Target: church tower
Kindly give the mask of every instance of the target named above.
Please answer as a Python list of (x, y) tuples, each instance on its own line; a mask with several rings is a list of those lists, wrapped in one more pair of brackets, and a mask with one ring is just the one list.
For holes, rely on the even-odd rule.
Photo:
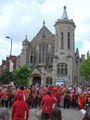
[(66, 6), (64, 6), (64, 9), (62, 17), (56, 21), (55, 26), (54, 24), (56, 33), (55, 36), (55, 56), (53, 61), (53, 65), (54, 83), (56, 79), (57, 80), (62, 80), (66, 83), (69, 82), (69, 84), (72, 84), (73, 74), (74, 55), (75, 49), (75, 42), (74, 37), (75, 25), (72, 19), (70, 20), (69, 20), (66, 9)]
[(27, 38), (27, 34), (26, 37), (24, 41), (22, 43), (22, 47), (23, 45), (22, 51), (20, 55), (20, 61), (21, 59), (20, 64), (21, 66), (27, 64), (25, 65), (29, 65), (29, 54), (28, 50), (29, 52), (29, 47), (30, 43)]

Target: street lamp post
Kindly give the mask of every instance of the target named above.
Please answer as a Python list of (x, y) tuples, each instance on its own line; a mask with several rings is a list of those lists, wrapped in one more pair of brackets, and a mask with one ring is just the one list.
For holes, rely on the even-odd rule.
[(12, 43), (13, 41), (11, 37), (8, 36), (4, 37), (11, 40), (10, 52), (9, 63), (9, 72), (11, 73), (13, 70), (13, 65), (14, 65), (11, 59), (12, 51)]
[(11, 40), (10, 52), (10, 57), (12, 54), (12, 43), (13, 41), (11, 37), (7, 36), (6, 37), (6, 38)]

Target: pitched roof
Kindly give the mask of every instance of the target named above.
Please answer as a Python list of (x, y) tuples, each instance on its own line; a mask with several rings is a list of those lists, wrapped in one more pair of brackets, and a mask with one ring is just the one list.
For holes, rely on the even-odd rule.
[(41, 38), (45, 39), (50, 38), (54, 35), (45, 25), (45, 23), (42, 27), (33, 39), (32, 41), (37, 39), (41, 37)]

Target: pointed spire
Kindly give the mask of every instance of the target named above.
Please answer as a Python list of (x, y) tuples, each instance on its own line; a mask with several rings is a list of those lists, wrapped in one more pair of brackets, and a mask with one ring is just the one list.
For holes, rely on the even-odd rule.
[(26, 34), (24, 42), (28, 42), (27, 36)]
[(45, 20), (43, 20), (43, 26), (45, 26)]
[(87, 53), (87, 58), (90, 56), (89, 51)]
[(63, 14), (61, 18), (61, 20), (69, 20), (68, 17), (66, 9), (66, 6), (64, 6), (64, 9)]
[(27, 39), (27, 34), (26, 36), (26, 41)]
[(76, 55), (79, 55), (79, 50), (80, 49), (76, 48)]
[(22, 43), (23, 47), (25, 45), (29, 45), (29, 42), (27, 38), (27, 36), (26, 34), (24, 41)]
[(26, 34), (25, 39), (24, 41), (28, 41), (27, 36)]

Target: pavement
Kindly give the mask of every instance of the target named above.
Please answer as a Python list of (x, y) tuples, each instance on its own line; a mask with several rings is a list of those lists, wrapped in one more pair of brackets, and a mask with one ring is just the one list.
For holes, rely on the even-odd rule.
[[(62, 114), (62, 116), (63, 120), (82, 120), (83, 116), (83, 114), (78, 110), (69, 109), (65, 109), (61, 108)], [(38, 108), (36, 109), (30, 109), (30, 111), (29, 120), (41, 120), (39, 119), (35, 116), (35, 113), (40, 109)], [(10, 118), (10, 120), (11, 120), (11, 119)]]
[[(78, 110), (68, 109), (70, 110), (61, 108), (62, 114), (62, 118), (65, 120), (82, 120), (83, 116), (83, 114)], [(30, 112), (30, 116), (29, 120), (39, 120), (35, 115), (35, 113), (40, 109), (31, 109)]]
[(82, 119), (84, 115), (78, 110), (68, 109), (70, 110), (66, 109), (63, 109), (62, 107), (61, 112), (62, 110), (62, 116), (64, 120), (82, 120)]

